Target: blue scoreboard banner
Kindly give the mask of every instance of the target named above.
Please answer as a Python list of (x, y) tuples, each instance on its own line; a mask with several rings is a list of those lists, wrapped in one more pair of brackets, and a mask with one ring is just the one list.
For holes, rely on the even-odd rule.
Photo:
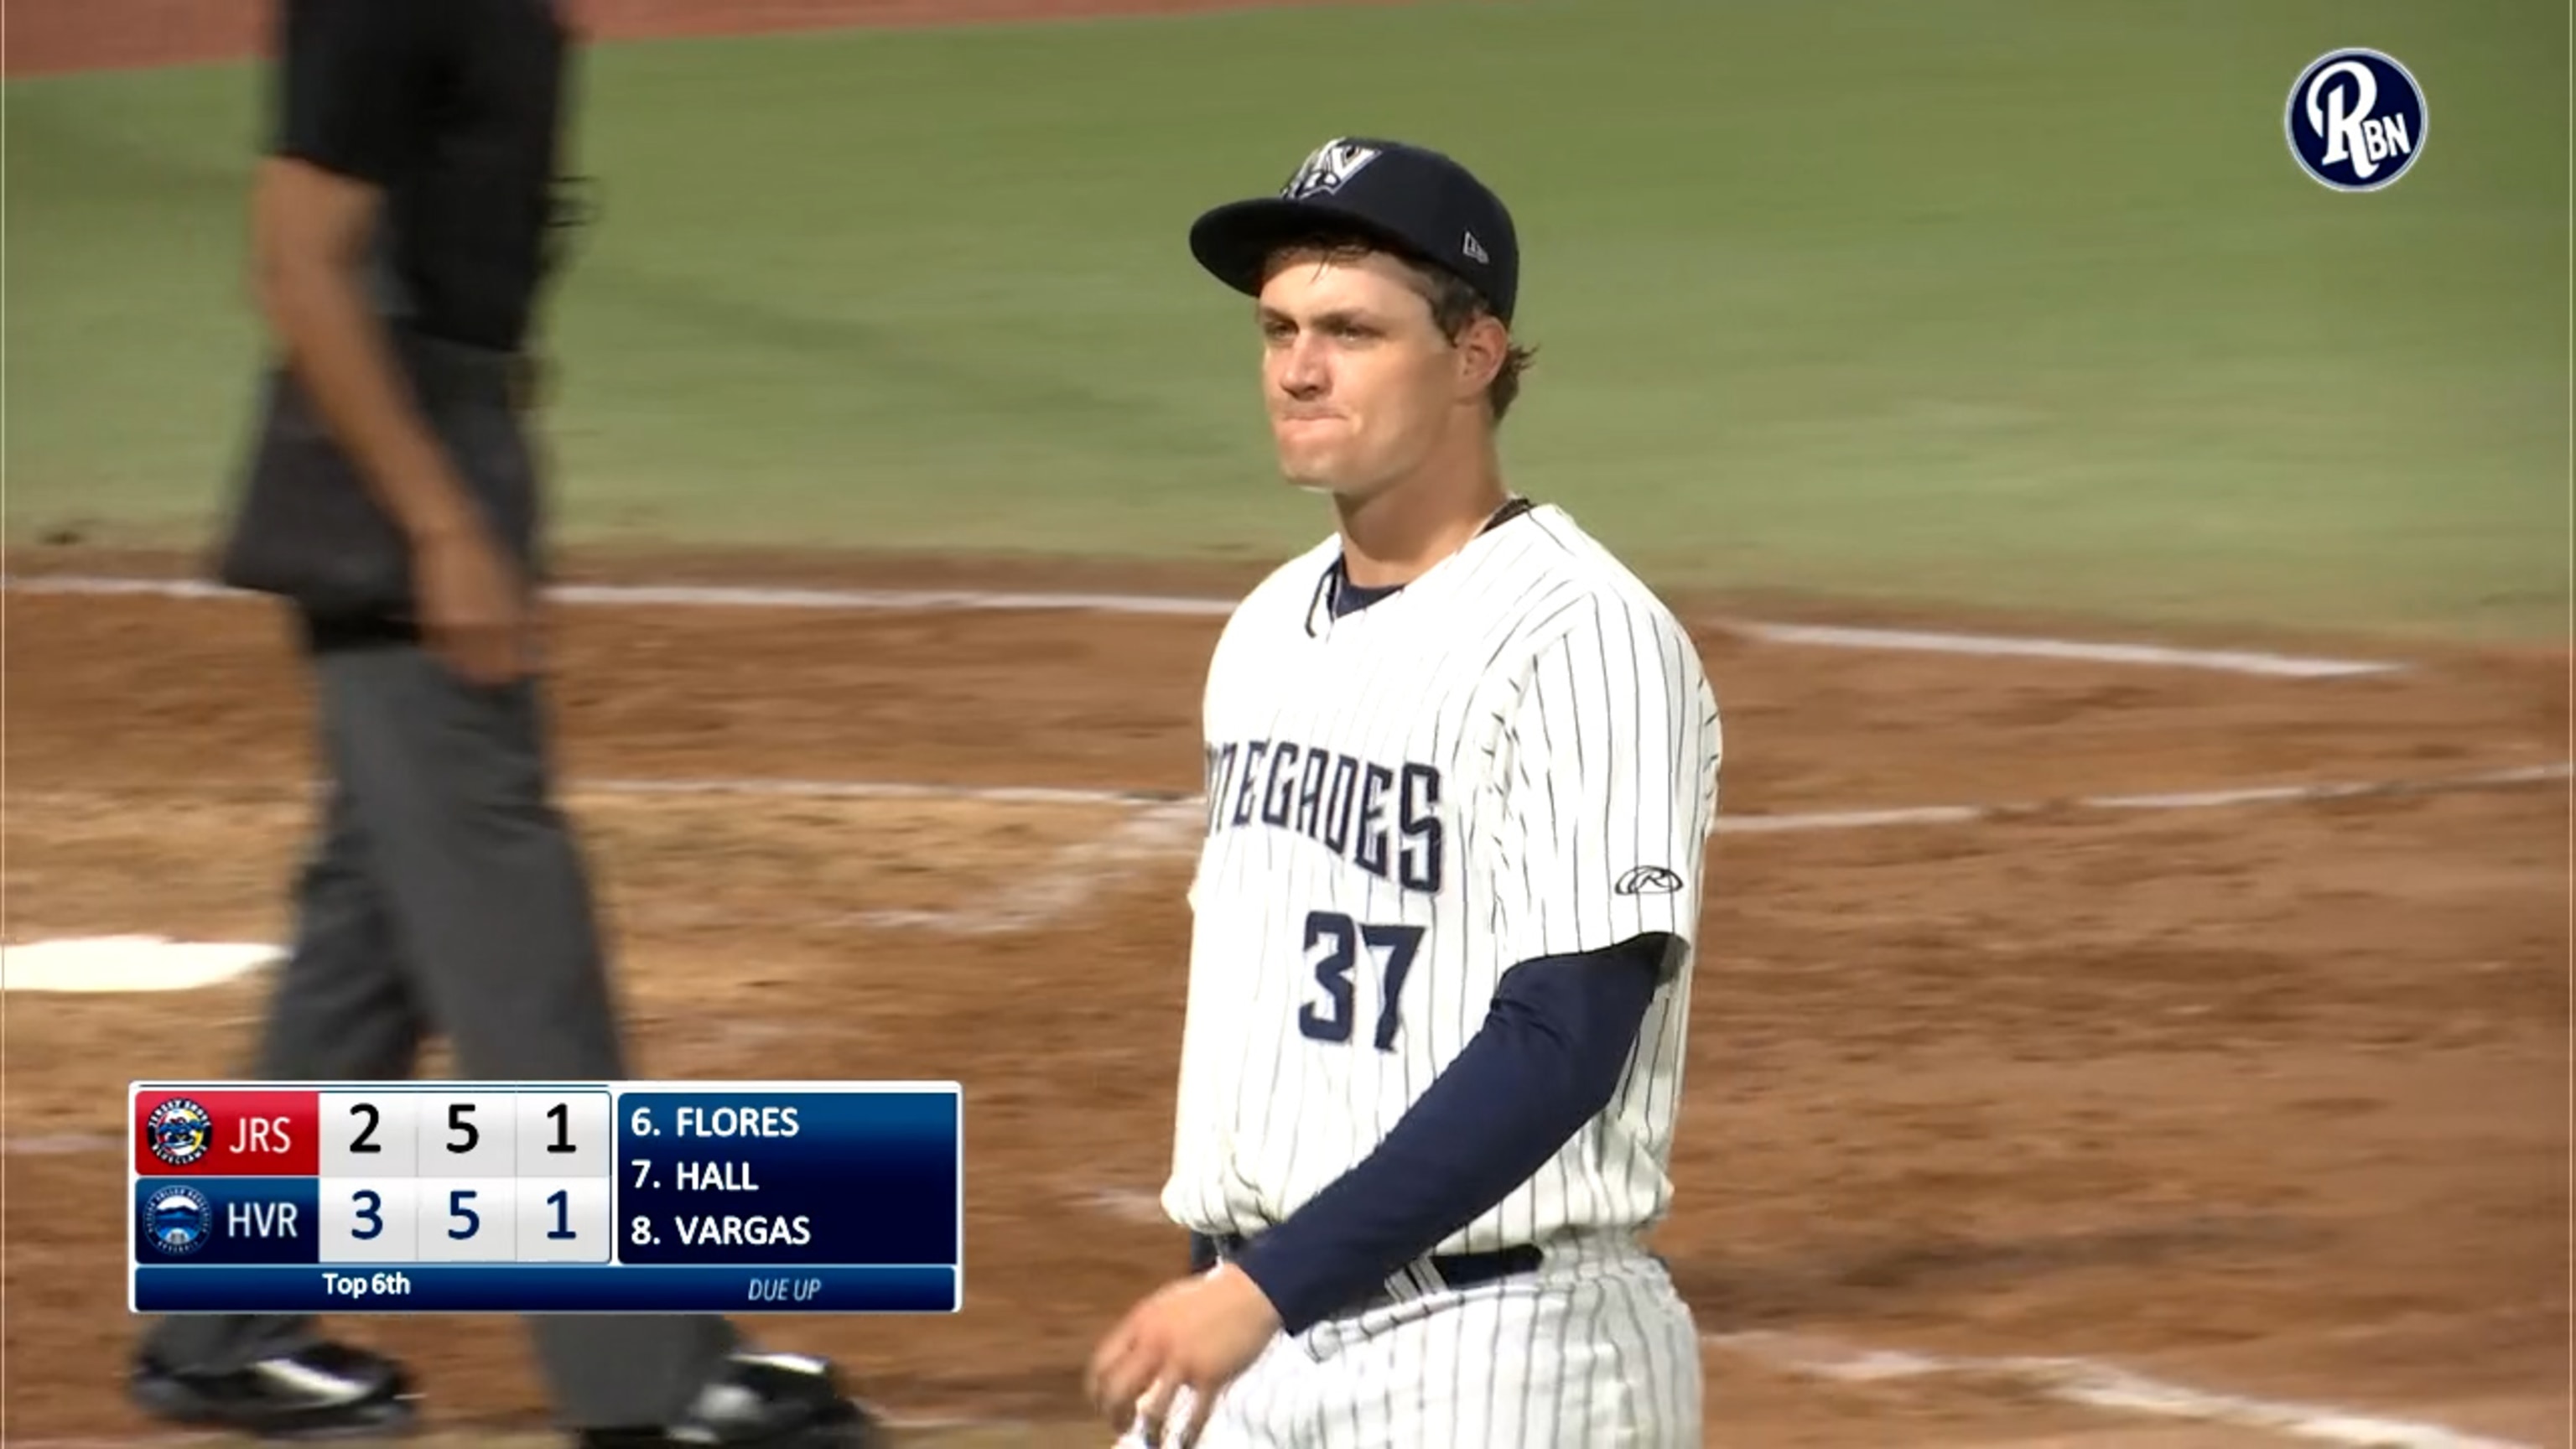
[(940, 1313), (962, 1308), (962, 1097), (956, 1083), (734, 1082), (134, 1083), (129, 1088), (130, 1309), (139, 1313)]

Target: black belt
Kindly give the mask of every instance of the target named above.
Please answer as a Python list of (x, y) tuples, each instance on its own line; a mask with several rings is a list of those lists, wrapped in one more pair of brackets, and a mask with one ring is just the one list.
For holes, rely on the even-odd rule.
[[(1437, 1255), (1416, 1261), (1400, 1272), (1401, 1277), (1420, 1277), (1426, 1269), (1430, 1280), (1424, 1287), (1458, 1290), (1533, 1271), (1543, 1264), (1544, 1251), (1535, 1245), (1521, 1244), (1500, 1249), (1473, 1253)], [(1251, 1241), (1246, 1236), (1230, 1234), (1215, 1238), (1215, 1245), (1221, 1257), (1235, 1257)], [(1341, 1311), (1348, 1313), (1383, 1306), (1396, 1300), (1393, 1290), (1383, 1290)]]

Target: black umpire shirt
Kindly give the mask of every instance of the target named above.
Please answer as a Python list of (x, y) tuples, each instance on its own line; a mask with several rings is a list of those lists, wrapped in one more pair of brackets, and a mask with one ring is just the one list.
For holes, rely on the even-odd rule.
[(284, 0), (273, 150), (383, 189), (388, 227), (380, 252), (389, 309), (426, 336), (482, 348), (516, 352), (526, 339), (547, 260), (547, 237), (554, 213), (568, 36), (554, 0)]

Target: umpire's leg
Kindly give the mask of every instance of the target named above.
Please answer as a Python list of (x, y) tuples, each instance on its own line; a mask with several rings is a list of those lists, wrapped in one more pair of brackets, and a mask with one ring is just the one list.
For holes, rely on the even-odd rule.
[[(406, 979), (391, 923), (373, 883), (354, 798), (335, 776), (318, 833), (297, 882), (295, 940), (276, 981), (252, 1077), (267, 1080), (399, 1080), (412, 1074), (423, 1029), (422, 1014)], [(311, 1348), (319, 1341), (310, 1318), (273, 1315), (188, 1315), (161, 1319), (145, 1337), (144, 1352), (159, 1367), (188, 1375), (223, 1376)]]
[[(416, 643), (377, 642), (327, 649), (316, 660), (335, 766), (350, 786), (376, 883), (384, 895), (417, 991), (453, 1045), (460, 1076), (472, 1079), (614, 1080), (627, 1068), (581, 849), (552, 799), (550, 750), (540, 690), (533, 680), (495, 689), (468, 684)], [(726, 1320), (704, 1316), (542, 1316), (530, 1322), (562, 1419), (574, 1427), (656, 1423), (675, 1417), (736, 1344)]]

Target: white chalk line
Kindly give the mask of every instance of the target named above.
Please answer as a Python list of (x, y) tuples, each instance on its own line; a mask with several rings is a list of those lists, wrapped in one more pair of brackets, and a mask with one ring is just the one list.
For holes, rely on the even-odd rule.
[(1991, 657), (2031, 657), (2141, 666), (2191, 668), (2286, 678), (2328, 678), (2393, 672), (2403, 667), (2394, 663), (2292, 656), (2256, 651), (2191, 649), (2168, 646), (2065, 640), (2035, 637), (1735, 621), (1726, 625), (1770, 643), (1881, 650), (1949, 653)]
[[(1058, 787), (946, 785), (912, 782), (778, 778), (610, 779), (569, 782), (569, 796), (661, 798), (713, 797), (973, 802), (1122, 808), (1137, 812), (1103, 837), (1066, 844), (1004, 898), (957, 909), (880, 909), (853, 913), (846, 919), (859, 926), (954, 935), (998, 935), (1040, 930), (1082, 909), (1100, 886), (1128, 868), (1186, 852), (1204, 824), (1205, 797), (1166, 792)], [(2074, 814), (2200, 810), (2382, 798), (2393, 799), (2506, 788), (2576, 778), (2576, 766), (2562, 762), (2439, 778), (2240, 787), (2180, 792), (2086, 796), (2052, 801), (1941, 805), (1753, 815), (1719, 815), (1714, 833), (1760, 835), (1827, 831), (2006, 823)]]
[[(1749, 834), (1977, 823), (2074, 811), (2162, 811), (2224, 808), (2499, 789), (2576, 778), (2569, 761), (2456, 775), (2215, 788), (2190, 791), (2092, 795), (2023, 802), (1971, 803), (1764, 814), (1720, 814), (1716, 832)], [(952, 802), (1140, 808), (1184, 807), (1204, 809), (1204, 796), (1182, 791), (777, 777), (607, 778), (568, 780), (565, 794), (613, 797), (764, 797), (813, 800)], [(67, 792), (20, 792), (21, 804), (65, 796)]]
[(2271, 1431), (2292, 1438), (2364, 1449), (2534, 1449), (2522, 1443), (2469, 1434), (2431, 1423), (2368, 1414), (2337, 1407), (2201, 1390), (2095, 1360), (2052, 1356), (1951, 1356), (1853, 1347), (1801, 1335), (1765, 1332), (1702, 1335), (1702, 1345), (1795, 1373), (1844, 1383), (1867, 1383), (1941, 1376), (2008, 1383), (2065, 1403), (2116, 1412)]
[(1201, 799), (1178, 792), (1038, 786), (984, 786), (915, 782), (771, 778), (642, 779), (612, 778), (587, 781), (573, 780), (564, 787), (568, 793), (619, 796), (768, 796), (780, 798), (1142, 807), (1198, 805)]
[[(971, 908), (866, 911), (852, 917), (861, 925), (882, 929), (912, 929), (950, 935), (1001, 935), (1042, 929), (1082, 910), (1098, 888), (1127, 869), (1185, 852), (1199, 838), (1205, 819), (1203, 798), (1179, 800), (1130, 792), (957, 787), (952, 798), (1135, 807), (1139, 812), (1103, 838), (1066, 845), (1002, 899)], [(2162, 794), (2088, 797), (2060, 804), (1964, 805), (1719, 817), (1718, 833), (1760, 834), (1995, 822), (2065, 810), (2190, 810), (2500, 787), (2571, 776), (2568, 765), (2491, 772), (2447, 781), (2275, 786)], [(602, 794), (695, 795), (745, 794), (796, 797), (938, 799), (932, 786), (789, 780), (703, 781), (603, 781), (587, 788)]]
[[(2179, 792), (2093, 795), (2017, 803), (1957, 804), (1749, 815), (1720, 813), (1716, 832), (1755, 834), (1992, 822), (2075, 811), (2178, 811), (2432, 794), (2506, 788), (2576, 778), (2576, 763), (2560, 762), (2442, 777), (2251, 786)], [(603, 779), (567, 786), (571, 792), (605, 795), (748, 796), (1040, 803), (1204, 810), (1204, 796), (1132, 790), (1002, 787), (776, 778), (668, 780)]]
[(868, 911), (856, 917), (862, 924), (881, 929), (926, 929), (953, 935), (1005, 934), (1039, 929), (1084, 907), (1097, 887), (1129, 866), (1164, 857), (1186, 847), (1203, 829), (1204, 813), (1198, 806), (1166, 803), (1138, 812), (1104, 837), (1061, 846), (1049, 863), (1003, 899), (971, 909)]
[[(1151, 791), (770, 778), (612, 779), (570, 782), (567, 795), (603, 797), (755, 797), (801, 799), (956, 801), (1124, 808), (1135, 812), (1106, 835), (1061, 846), (1004, 898), (955, 909), (882, 909), (854, 912), (845, 918), (858, 926), (953, 935), (1001, 935), (1040, 930), (1082, 910), (1098, 888), (1126, 869), (1184, 853), (1201, 834), (1206, 806), (1203, 796)], [(2507, 788), (2576, 778), (2576, 764), (2562, 762), (2438, 778), (2242, 787), (2181, 792), (2091, 796), (2021, 803), (1961, 804), (1754, 815), (1719, 815), (1714, 833), (1724, 835), (1943, 826), (2061, 818), (2069, 814), (2201, 810), (2378, 798), (2394, 799)]]
[[(2176, 811), (2449, 793), (2508, 788), (2576, 778), (2576, 763), (2564, 761), (2455, 775), (2213, 788), (2204, 790), (2093, 795), (2021, 802), (1973, 803), (1761, 814), (1720, 814), (1716, 833), (1775, 833), (1989, 822), (2075, 811)], [(562, 791), (571, 796), (638, 797), (766, 797), (809, 800), (951, 802), (1204, 810), (1204, 796), (1173, 790), (969, 784), (786, 777), (604, 778), (567, 780)], [(22, 805), (60, 798), (92, 798), (97, 792), (21, 791)], [(277, 794), (317, 793), (280, 786)], [(245, 792), (267, 794), (267, 787), (242, 787)]]
[[(1707, 625), (1768, 643), (1846, 649), (1910, 651), (2204, 670), (2278, 678), (2316, 679), (2391, 673), (2405, 667), (2393, 662), (2050, 638), (1710, 618)], [(549, 588), (548, 597), (573, 605), (926, 612), (993, 611), (1071, 611), (1179, 617), (1224, 617), (1235, 608), (1235, 600), (1113, 593), (795, 588), (728, 586), (567, 584)], [(197, 580), (64, 575), (9, 577), (6, 588), (40, 594), (137, 595), (193, 599), (253, 598), (258, 596)]]
[(123, 1138), (105, 1134), (73, 1132), (9, 1137), (3, 1145), (8, 1155), (43, 1156), (83, 1156), (97, 1154), (122, 1154), (129, 1146)]

